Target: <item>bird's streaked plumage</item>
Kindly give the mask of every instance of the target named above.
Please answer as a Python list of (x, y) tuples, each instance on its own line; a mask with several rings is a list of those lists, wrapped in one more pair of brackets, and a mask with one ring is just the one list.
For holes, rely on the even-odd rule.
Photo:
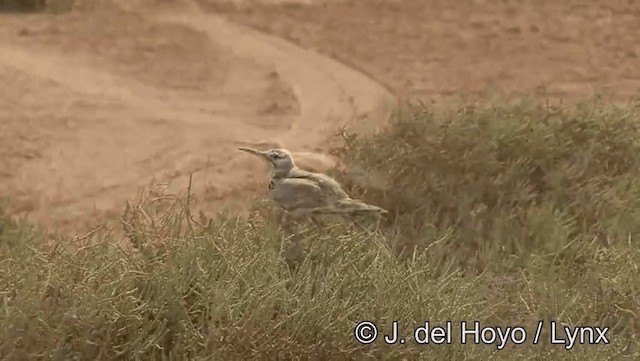
[(270, 149), (263, 152), (252, 148), (242, 147), (241, 150), (254, 155), (268, 162), (271, 167), (271, 179), (269, 185), (269, 194), (271, 199), (285, 210), (296, 216), (326, 214), (339, 214), (351, 217), (358, 214), (367, 213), (383, 214), (388, 212), (380, 207), (367, 204), (351, 198), (336, 180), (324, 174), (306, 171), (301, 169), (296, 166), (291, 153), (285, 149)]

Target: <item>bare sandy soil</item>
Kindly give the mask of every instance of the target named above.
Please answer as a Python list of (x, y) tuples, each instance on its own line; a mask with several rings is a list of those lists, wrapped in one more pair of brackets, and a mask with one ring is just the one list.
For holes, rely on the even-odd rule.
[(334, 142), (334, 135), (342, 125), (357, 119), (381, 122), (387, 111), (379, 106), (389, 95), (377, 83), (347, 67), (278, 39), (234, 24), (212, 14), (204, 14), (196, 8), (175, 2), (160, 4), (104, 1), (66, 15), (4, 16), (0, 19), (0, 77), (5, 89), (0, 105), (0, 194), (10, 197), (10, 210), (27, 215), (38, 223), (63, 232), (76, 232), (91, 226), (100, 218), (118, 219), (126, 200), (134, 198), (139, 188), (154, 182), (170, 181), (175, 190), (186, 187), (189, 174), (194, 174), (194, 192), (205, 210), (212, 213), (224, 206), (241, 205), (246, 195), (255, 193), (265, 182), (264, 166), (237, 150), (238, 145), (270, 146), (283, 145), (295, 151), (303, 163), (321, 170), (331, 165), (331, 160), (323, 155)]
[(322, 170), (332, 163), (323, 154), (337, 142), (334, 134), (345, 122), (360, 129), (383, 125), (395, 97), (428, 99), (473, 94), (489, 89), (508, 94), (526, 93), (544, 85), (550, 94), (569, 98), (590, 95), (595, 89), (619, 100), (637, 95), (640, 88), (640, 5), (633, 1), (616, 1), (597, 6), (578, 1), (495, 1), (395, 0), (323, 1), (264, 5), (256, 0), (198, 0), (201, 9), (185, 1), (157, 0), (102, 0), (70, 13), (55, 15), (0, 15), (0, 80), (5, 90), (0, 101), (0, 196), (10, 197), (12, 212), (27, 215), (38, 223), (63, 232), (80, 232), (104, 217), (116, 221), (126, 200), (133, 198), (140, 187), (155, 181), (170, 181), (175, 190), (186, 187), (188, 174), (194, 174), (194, 192), (207, 213), (243, 203), (247, 194), (259, 194), (263, 185), (264, 167), (236, 149), (238, 145), (283, 145), (297, 151), (302, 163)]
[(445, 0), (381, 0), (324, 2), (313, 5), (256, 6), (238, 11), (220, 5), (214, 0), (200, 0), (211, 8), (226, 11), (232, 19), (293, 41), (306, 48), (314, 49), (363, 71), (386, 85), (399, 97), (429, 99), (453, 96), (474, 96), (481, 92), (511, 95), (529, 93), (544, 87), (549, 96), (573, 99), (591, 95), (595, 92), (620, 101), (638, 95), (640, 88), (640, 1), (621, 0), (595, 2), (579, 0), (556, 1), (552, 0), (455, 1)]

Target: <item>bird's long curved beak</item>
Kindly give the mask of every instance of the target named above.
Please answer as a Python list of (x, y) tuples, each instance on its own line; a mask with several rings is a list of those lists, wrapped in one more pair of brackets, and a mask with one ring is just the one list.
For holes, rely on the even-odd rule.
[(270, 160), (264, 152), (252, 148), (244, 147), (240, 147), (239, 150), (243, 151), (256, 156), (270, 163)]

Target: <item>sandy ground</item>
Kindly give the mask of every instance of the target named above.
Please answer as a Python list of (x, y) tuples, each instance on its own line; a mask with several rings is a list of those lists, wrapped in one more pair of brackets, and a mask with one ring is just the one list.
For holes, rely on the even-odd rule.
[(194, 175), (194, 193), (209, 215), (223, 207), (244, 205), (246, 196), (261, 194), (265, 167), (235, 149), (240, 145), (268, 146), (283, 145), (296, 151), (303, 164), (322, 170), (332, 163), (324, 154), (338, 141), (333, 135), (344, 123), (362, 130), (382, 126), (395, 98), (419, 98), (427, 100), (492, 91), (513, 95), (545, 87), (550, 95), (577, 98), (598, 91), (620, 100), (637, 95), (640, 87), (640, 5), (633, 1), (616, 1), (597, 6), (576, 0), (558, 1), (474, 1), (416, 0), (302, 1), (214, 0), (198, 0), (199, 6), (179, 0), (96, 0), (73, 12), (56, 15), (0, 15), (0, 80), (6, 89), (0, 102), (0, 196), (10, 197), (12, 211), (61, 232), (81, 232), (103, 217), (116, 221), (126, 200), (133, 199), (141, 186), (169, 180), (176, 191), (186, 186), (189, 173)]
[(640, 2), (621, 0), (595, 2), (582, 0), (509, 0), (497, 1), (479, 0), (461, 1), (439, 0), (374, 0), (322, 2), (311, 6), (255, 6), (235, 12), (232, 8), (221, 6), (214, 0), (201, 0), (209, 9), (227, 12), (232, 19), (278, 36), (286, 38), (305, 48), (313, 49), (339, 60), (370, 75), (387, 86), (397, 95), (403, 98), (437, 99), (443, 97), (476, 96), (481, 92), (506, 95), (525, 94), (541, 89), (554, 98), (577, 99), (598, 92), (608, 97), (623, 100), (640, 94)]
[(349, 68), (320, 55), (305, 51), (287, 42), (234, 24), (212, 14), (205, 14), (193, 7), (173, 3), (161, 4), (122, 2), (120, 7), (106, 1), (73, 13), (55, 16), (3, 16), (0, 20), (0, 78), (6, 90), (0, 104), (0, 188), (2, 196), (10, 196), (11, 211), (27, 215), (38, 223), (63, 232), (81, 232), (102, 217), (117, 219), (126, 200), (134, 198), (139, 188), (151, 183), (171, 181), (175, 190), (187, 187), (189, 173), (193, 175), (194, 191), (207, 212), (214, 213), (223, 205), (241, 204), (245, 196), (255, 194), (265, 182), (264, 166), (236, 149), (240, 145), (268, 146), (283, 145), (306, 157), (306, 163), (320, 169), (331, 164), (322, 156), (334, 142), (335, 134), (341, 126), (355, 119), (379, 125), (387, 110), (379, 107), (390, 95), (374, 81)]

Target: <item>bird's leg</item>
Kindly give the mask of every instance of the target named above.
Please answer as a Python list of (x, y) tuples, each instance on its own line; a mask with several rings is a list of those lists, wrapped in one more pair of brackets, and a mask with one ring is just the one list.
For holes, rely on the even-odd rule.
[(348, 213), (347, 216), (352, 222), (355, 226), (361, 230), (365, 231), (365, 230), (357, 221), (354, 214)]
[(353, 222), (356, 227), (366, 233), (370, 236), (374, 235), (372, 234), (374, 233), (367, 229), (366, 229), (359, 224), (356, 219), (355, 214), (350, 213), (349, 212), (347, 217)]
[(320, 230), (323, 229), (323, 224), (319, 220), (316, 213), (313, 208), (299, 208), (289, 213), (291, 218), (295, 219), (298, 226), (302, 223), (304, 223), (307, 219)]
[(324, 230), (324, 223), (318, 218), (319, 214), (322, 214), (323, 210), (318, 208), (319, 209), (313, 208), (299, 208), (291, 212), (292, 216), (300, 218), (304, 217), (309, 219), (312, 224), (316, 226), (318, 230)]
[(323, 222), (322, 222), (318, 219), (317, 215), (312, 215), (311, 214), (310, 219), (315, 226), (320, 230), (322, 230), (324, 226)]
[(297, 229), (298, 223), (294, 216), (289, 213), (286, 209), (281, 209), (280, 226), (282, 231), (286, 233), (290, 233), (294, 234), (297, 233)]

